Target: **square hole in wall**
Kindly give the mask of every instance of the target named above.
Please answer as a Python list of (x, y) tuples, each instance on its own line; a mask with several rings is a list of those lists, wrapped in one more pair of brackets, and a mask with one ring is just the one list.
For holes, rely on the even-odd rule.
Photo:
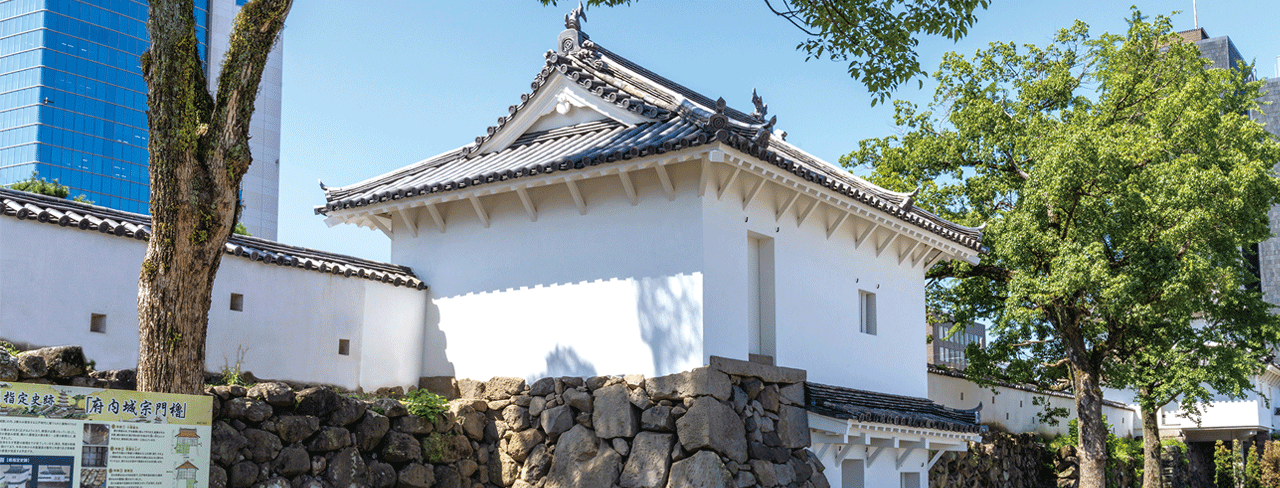
[(338, 352), (339, 355), (349, 355), (349, 351), (350, 341), (347, 339), (339, 339), (339, 343)]
[(106, 331), (106, 314), (91, 314), (90, 332), (105, 333)]
[(243, 304), (244, 298), (242, 294), (232, 293), (230, 300), (230, 310), (237, 311), (243, 311)]

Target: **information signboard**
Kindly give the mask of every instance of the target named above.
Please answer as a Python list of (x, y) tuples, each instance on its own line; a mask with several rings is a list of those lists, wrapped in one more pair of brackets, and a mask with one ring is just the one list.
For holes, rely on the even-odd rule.
[(0, 382), (0, 488), (140, 488), (207, 488), (211, 437), (212, 398), (207, 396), (180, 395), (40, 384)]

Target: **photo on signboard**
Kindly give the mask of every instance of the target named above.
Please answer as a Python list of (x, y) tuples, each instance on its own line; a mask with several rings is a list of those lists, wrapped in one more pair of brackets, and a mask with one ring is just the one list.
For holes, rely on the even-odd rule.
[(110, 433), (110, 426), (106, 424), (92, 423), (85, 423), (83, 430), (83, 440), (81, 466), (89, 468), (105, 468), (107, 464), (107, 456)]
[(32, 477), (31, 466), (26, 464), (0, 464), (0, 488), (26, 488), (30, 483)]
[(72, 483), (71, 480), (72, 466), (69, 464), (64, 465), (60, 464), (37, 465), (37, 488), (71, 488)]

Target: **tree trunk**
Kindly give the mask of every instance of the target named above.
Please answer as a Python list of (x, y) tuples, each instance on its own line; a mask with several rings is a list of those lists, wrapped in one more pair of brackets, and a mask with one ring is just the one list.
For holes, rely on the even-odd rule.
[(239, 185), (252, 160), (248, 145), (248, 129), (256, 94), (266, 60), (291, 6), (291, 0), (254, 0), (243, 6), (237, 17), (219, 81), (217, 99), (210, 95), (197, 50), (192, 0), (151, 0), (148, 25), (152, 46), (141, 58), (142, 70), (148, 85), (152, 233), (139, 277), (139, 359), (136, 379), (139, 391), (199, 394), (203, 389), (205, 365), (205, 340), (213, 285), (226, 242), (232, 233), (239, 213)]
[[(1163, 484), (1163, 472), (1161, 462), (1161, 444), (1158, 426), (1158, 407), (1151, 402), (1141, 402), (1140, 411), (1142, 417), (1144, 453), (1144, 467), (1142, 488), (1161, 488)], [(1144, 388), (1139, 391), (1140, 400), (1150, 396), (1149, 389)]]
[(1078, 488), (1105, 488), (1107, 454), (1106, 449), (1107, 430), (1102, 417), (1102, 396), (1098, 371), (1086, 371), (1072, 364), (1076, 405), (1080, 432), (1078, 450), (1079, 470), (1079, 481)]

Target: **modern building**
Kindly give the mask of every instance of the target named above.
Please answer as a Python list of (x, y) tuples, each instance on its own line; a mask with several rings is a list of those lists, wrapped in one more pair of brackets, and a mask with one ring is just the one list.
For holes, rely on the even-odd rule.
[(964, 352), (969, 344), (976, 344), (980, 347), (986, 347), (986, 328), (984, 324), (975, 322), (952, 334), (953, 322), (927, 323), (926, 330), (928, 348), (927, 361), (929, 365), (939, 365), (961, 370), (969, 366)]
[[(82, 195), (100, 205), (137, 213), (149, 213), (147, 90), (138, 58), (149, 46), (146, 0), (13, 0), (0, 3), (0, 186), (27, 179), (33, 172), (71, 187), (71, 196)], [(273, 240), (276, 236), (281, 68), (281, 47), (277, 44), (268, 63), (251, 128), (251, 150), (255, 160), (244, 180), (242, 192), (245, 207), (241, 220), (253, 234)], [(226, 50), (231, 21), (243, 0), (197, 0), (195, 10), (199, 46), (213, 90), (219, 62)]]

